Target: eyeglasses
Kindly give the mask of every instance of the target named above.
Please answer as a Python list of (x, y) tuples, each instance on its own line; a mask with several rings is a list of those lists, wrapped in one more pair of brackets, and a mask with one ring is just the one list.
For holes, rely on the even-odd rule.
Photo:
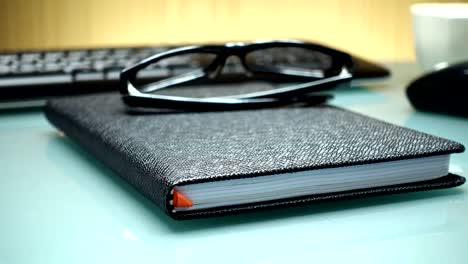
[[(191, 110), (221, 110), (270, 107), (300, 102), (323, 102), (323, 96), (315, 96), (310, 93), (332, 88), (341, 84), (349, 85), (352, 78), (352, 64), (350, 55), (330, 48), (315, 44), (297, 41), (270, 41), (268, 42), (238, 43), (230, 43), (223, 45), (189, 46), (170, 50), (152, 56), (122, 71), (120, 77), (120, 91), (124, 102), (129, 106), (138, 107), (173, 108)], [(172, 87), (211, 83), (217, 80), (225, 67), (233, 67), (232, 63), (226, 63), (230, 57), (237, 57), (241, 62), (234, 66), (238, 68), (243, 67), (245, 77), (250, 80), (295, 80), (295, 84), (280, 87), (261, 91), (255, 91), (225, 96), (193, 97), (168, 94), (161, 94), (161, 90)], [(177, 72), (172, 77), (156, 80), (151, 78), (151, 69), (161, 69), (170, 68)], [(182, 63), (184, 67), (177, 71)]]

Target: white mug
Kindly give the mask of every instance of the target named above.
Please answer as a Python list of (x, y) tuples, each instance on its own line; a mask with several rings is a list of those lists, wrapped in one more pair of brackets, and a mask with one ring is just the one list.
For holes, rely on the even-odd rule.
[(420, 66), (426, 71), (464, 61), (468, 61), (468, 3), (447, 3), (443, 4), (437, 3), (425, 3), (421, 4), (414, 4), (410, 7), (413, 19), (413, 28), (416, 54), (416, 58)]

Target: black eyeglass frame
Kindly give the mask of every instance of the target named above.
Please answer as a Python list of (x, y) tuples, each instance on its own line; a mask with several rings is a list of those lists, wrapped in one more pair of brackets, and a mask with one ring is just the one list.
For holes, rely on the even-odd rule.
[[(331, 88), (339, 84), (350, 83), (352, 76), (352, 60), (349, 54), (317, 44), (292, 40), (286, 41), (274, 41), (243, 43), (228, 43), (224, 45), (214, 45), (192, 46), (177, 48), (153, 55), (122, 71), (120, 75), (120, 90), (123, 100), (127, 105), (137, 107), (175, 108), (192, 109), (222, 109), (252, 107), (266, 107), (290, 103), (304, 100), (306, 94)], [(197, 98), (156, 94), (148, 93), (182, 84), (191, 84), (205, 80), (210, 80), (219, 73), (224, 66), (227, 58), (231, 56), (237, 56), (245, 69), (259, 79), (263, 76), (275, 75), (280, 76), (292, 76), (297, 77), (279, 69), (272, 71), (271, 69), (265, 70), (260, 67), (255, 67), (246, 62), (246, 55), (257, 50), (284, 47), (295, 47), (307, 49), (329, 55), (332, 59), (332, 64), (324, 73), (324, 78), (305, 76), (299, 76), (308, 81), (302, 83), (260, 92), (256, 92), (232, 96)], [(206, 53), (216, 55), (215, 59), (205, 68), (192, 71), (185, 74), (174, 76), (158, 82), (158, 85), (150, 85), (147, 91), (143, 92), (133, 86), (139, 71), (161, 60), (176, 56), (194, 53)]]

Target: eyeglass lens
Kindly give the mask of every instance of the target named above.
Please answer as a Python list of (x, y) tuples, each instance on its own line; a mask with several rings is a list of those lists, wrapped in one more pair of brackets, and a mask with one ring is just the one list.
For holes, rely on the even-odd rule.
[(202, 53), (189, 53), (165, 58), (147, 66), (147, 67), (139, 71), (136, 75), (134, 86), (135, 85), (138, 90), (150, 83), (154, 83), (155, 81), (171, 77), (176, 77), (186, 75), (198, 71), (203, 70), (213, 63), (217, 56), (216, 54), (208, 53)]
[(255, 71), (272, 72), (279, 72), (285, 74), (307, 77), (324, 78), (324, 72), (332, 67), (332, 60), (331, 56), (317, 51), (299, 47), (271, 47), (273, 48), (259, 49), (248, 53), (245, 58), (247, 66)]

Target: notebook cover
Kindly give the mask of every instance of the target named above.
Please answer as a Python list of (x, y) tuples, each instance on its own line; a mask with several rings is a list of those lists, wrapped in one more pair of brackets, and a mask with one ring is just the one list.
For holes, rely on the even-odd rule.
[(466, 178), (450, 174), (439, 179), (415, 183), (308, 196), (195, 211), (182, 211), (174, 213), (169, 203), (171, 189), (177, 185), (274, 174), (306, 170), (364, 164), (461, 152), (465, 150), (462, 144), (384, 122), (342, 109), (326, 105), (311, 107), (300, 106), (284, 108), (222, 112), (208, 112), (192, 113), (169, 110), (129, 110), (116, 93), (51, 100), (46, 104), (45, 113), (50, 122), (110, 167), (136, 189), (175, 219), (186, 219), (229, 214), (275, 207), (293, 206), (331, 200), (348, 199), (378, 195), (453, 187), (463, 184)]

